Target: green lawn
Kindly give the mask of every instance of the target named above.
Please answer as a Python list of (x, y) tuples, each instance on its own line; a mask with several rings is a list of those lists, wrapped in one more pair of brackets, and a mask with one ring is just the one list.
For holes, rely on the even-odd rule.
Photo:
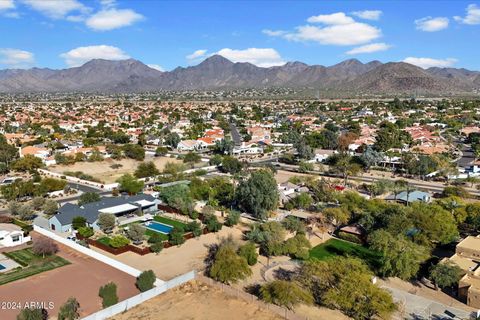
[(177, 227), (185, 229), (186, 225), (186, 224), (179, 221), (175, 220), (162, 216), (157, 215), (157, 216), (154, 217), (154, 220), (158, 222), (173, 226), (173, 227)]
[(310, 258), (318, 259), (323, 260), (336, 256), (348, 256), (360, 258), (373, 268), (375, 268), (379, 265), (379, 261), (380, 255), (377, 253), (363, 246), (349, 242), (341, 240), (335, 239), (331, 239), (326, 242), (315, 247), (310, 250)]
[(105, 237), (102, 237), (96, 240), (98, 241), (98, 242), (103, 244), (107, 246), (110, 246), (110, 242), (111, 238), (107, 236), (103, 236)]
[(69, 264), (71, 263), (66, 260), (56, 255), (46, 256), (44, 259), (42, 256), (38, 256), (33, 253), (31, 248), (24, 249), (3, 254), (24, 267), (9, 271), (5, 273), (0, 273), (0, 285), (1, 285), (24, 278)]

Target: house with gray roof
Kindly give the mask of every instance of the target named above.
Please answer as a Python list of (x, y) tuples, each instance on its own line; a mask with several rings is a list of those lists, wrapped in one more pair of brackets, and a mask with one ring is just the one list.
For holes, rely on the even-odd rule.
[(81, 206), (71, 203), (67, 203), (60, 207), (56, 215), (52, 216), (49, 220), (49, 225), (52, 230), (60, 232), (70, 232), (72, 229), (72, 222), (73, 218), (80, 216), (85, 218), (88, 225), (96, 230), (100, 229), (97, 224), (98, 216), (101, 213), (109, 213), (119, 217), (139, 212), (144, 213), (154, 213), (158, 211), (158, 205), (160, 201), (151, 195), (145, 194), (139, 194), (132, 196), (110, 197), (104, 197), (100, 200), (95, 202), (85, 204)]
[(420, 191), (416, 190), (412, 191), (405, 191), (401, 192), (395, 196), (396, 195), (391, 195), (386, 198), (386, 200), (392, 200), (396, 201), (400, 203), (407, 204), (417, 201), (428, 203), (431, 201), (431, 195), (427, 192)]

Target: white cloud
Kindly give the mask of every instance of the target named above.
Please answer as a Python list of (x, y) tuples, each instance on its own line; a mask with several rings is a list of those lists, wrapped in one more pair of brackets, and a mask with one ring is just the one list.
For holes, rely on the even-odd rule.
[(454, 19), (459, 22), (462, 23), (470, 25), (475, 25), (480, 24), (480, 8), (475, 4), (470, 4), (466, 9), (467, 13), (465, 17), (455, 16)]
[(431, 32), (439, 31), (448, 28), (449, 23), (449, 19), (445, 17), (439, 17), (433, 18), (429, 16), (430, 17), (425, 17), (421, 19), (415, 20), (416, 28), (417, 29), (422, 31)]
[(353, 45), (364, 44), (380, 37), (382, 32), (378, 28), (362, 23), (356, 23), (341, 25), (336, 25), (325, 27), (318, 27), (309, 25), (297, 27), (296, 32), (292, 33), (288, 33), (283, 36), (288, 40), (297, 41), (312, 41), (327, 45)]
[(403, 62), (415, 65), (425, 69), (432, 67), (449, 67), (455, 64), (458, 60), (453, 58), (439, 59), (430, 58), (418, 57), (408, 57), (403, 60)]
[(328, 15), (319, 15), (308, 18), (308, 22), (313, 23), (321, 23), (325, 26), (306, 25), (295, 28), (295, 31), (290, 32), (270, 30), (264, 30), (263, 32), (268, 35), (281, 37), (291, 41), (307, 42), (311, 41), (326, 45), (356, 45), (365, 44), (382, 36), (380, 28), (364, 23), (358, 22), (341, 12)]
[(207, 50), (203, 49), (202, 49), (194, 51), (192, 54), (186, 56), (187, 59), (190, 60), (195, 60), (206, 56)]
[(282, 65), (286, 63), (275, 49), (271, 48), (250, 48), (242, 50), (237, 50), (228, 48), (224, 48), (215, 53), (224, 57), (228, 59), (233, 62), (248, 62), (260, 67), (268, 67)]
[(147, 64), (147, 66), (153, 69), (163, 72), (165, 71), (164, 68), (157, 64)]
[(119, 60), (128, 59), (129, 57), (124, 51), (117, 47), (105, 45), (97, 45), (93, 46), (78, 47), (60, 55), (60, 57), (64, 59), (66, 64), (71, 67), (79, 66), (93, 59), (98, 59)]
[(309, 17), (306, 22), (313, 23), (321, 23), (329, 25), (337, 25), (350, 24), (355, 22), (353, 18), (350, 17), (345, 15), (346, 14), (342, 12), (338, 12), (336, 13), (325, 15), (320, 15)]
[(77, 0), (60, 0), (62, 1), (54, 0), (20, 0), (32, 9), (37, 11), (53, 19), (62, 19), (66, 17), (69, 13), (74, 12), (88, 13), (91, 10), (85, 6)]
[(346, 52), (346, 54), (351, 55), (366, 53), (371, 53), (380, 51), (384, 51), (388, 50), (392, 46), (385, 43), (372, 43), (370, 44), (369, 44), (354, 48)]
[(6, 65), (10, 67), (21, 68), (25, 68), (31, 66), (34, 62), (34, 54), (28, 51), (21, 50), (17, 49), (7, 48), (0, 48), (0, 63)]
[(281, 30), (275, 30), (265, 29), (261, 32), (269, 36), (281, 36), (286, 34), (288, 32)]
[(15, 8), (15, 4), (14, 4), (13, 0), (0, 0), (0, 10), (6, 10), (13, 9)]
[(145, 18), (142, 15), (130, 9), (119, 9), (111, 8), (109, 9), (105, 9), (98, 12), (93, 15), (86, 20), (86, 25), (90, 28), (97, 31), (104, 31), (111, 30), (131, 25)]
[(362, 11), (357, 11), (350, 13), (353, 15), (358, 17), (362, 19), (371, 20), (379, 20), (381, 15), (382, 15), (382, 11), (378, 10), (366, 10)]

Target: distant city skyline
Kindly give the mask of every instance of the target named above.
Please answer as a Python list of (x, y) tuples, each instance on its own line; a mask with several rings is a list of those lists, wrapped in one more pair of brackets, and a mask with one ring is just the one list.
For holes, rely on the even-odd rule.
[(335, 1), (324, 2), (304, 1), (172, 1), (72, 0), (0, 0), (0, 29), (2, 33), (0, 48), (0, 69), (42, 67), (58, 69), (80, 65), (96, 57), (114, 60), (133, 58), (141, 61), (156, 69), (168, 71), (180, 66), (194, 65), (215, 53), (235, 62), (249, 62), (262, 67), (281, 65), (289, 61), (300, 61), (310, 64), (332, 65), (346, 59), (355, 58), (363, 62), (378, 60), (383, 62), (404, 61), (425, 68), (436, 66), (480, 70), (478, 34), (480, 34), (480, 3), (473, 1)]

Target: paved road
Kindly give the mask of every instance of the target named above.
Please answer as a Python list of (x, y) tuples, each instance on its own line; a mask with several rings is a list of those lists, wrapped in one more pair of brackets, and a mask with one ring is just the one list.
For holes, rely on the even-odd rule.
[(467, 167), (471, 165), (475, 159), (474, 154), (470, 146), (462, 143), (461, 142), (456, 146), (460, 149), (462, 153), (462, 157), (457, 161), (457, 165), (460, 167)]
[(471, 312), (452, 307), (408, 292), (394, 288), (385, 286), (383, 287), (391, 292), (395, 302), (397, 302), (400, 306), (400, 311), (391, 318), (395, 319), (410, 319), (414, 320), (425, 319), (470, 319)]
[[(411, 186), (428, 191), (435, 192), (442, 192), (445, 186), (442, 182), (430, 181), (424, 181), (409, 179), (405, 179), (401, 177), (393, 178), (388, 178), (391, 180), (403, 180), (408, 181)], [(383, 177), (356, 176), (349, 176), (349, 180), (364, 182), (373, 182), (382, 179), (387, 179)], [(298, 172), (298, 166), (294, 165), (289, 165), (281, 163), (275, 163), (276, 167), (286, 171)], [(327, 174), (316, 170), (313, 174), (326, 177), (336, 178), (340, 178), (340, 176), (332, 174)], [(466, 187), (467, 191), (471, 194), (476, 196), (480, 196), (480, 191)]]

